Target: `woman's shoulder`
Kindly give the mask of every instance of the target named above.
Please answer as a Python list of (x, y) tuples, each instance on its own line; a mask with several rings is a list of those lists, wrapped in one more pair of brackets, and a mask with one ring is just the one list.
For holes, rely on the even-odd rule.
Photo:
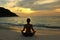
[(28, 25), (32, 26), (32, 24), (25, 24), (24, 26)]

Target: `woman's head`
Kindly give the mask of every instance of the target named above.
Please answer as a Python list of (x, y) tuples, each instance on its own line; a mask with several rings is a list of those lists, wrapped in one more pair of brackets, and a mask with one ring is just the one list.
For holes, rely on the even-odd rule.
[(31, 21), (30, 18), (27, 18), (27, 22), (30, 22)]

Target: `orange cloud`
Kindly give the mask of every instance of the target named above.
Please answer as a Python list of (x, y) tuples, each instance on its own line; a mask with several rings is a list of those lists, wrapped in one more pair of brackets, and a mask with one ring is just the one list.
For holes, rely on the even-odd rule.
[(22, 17), (24, 15), (30, 14), (34, 12), (33, 10), (29, 8), (17, 7), (8, 7), (6, 8), (20, 16), (21, 13)]
[[(19, 16), (60, 16), (60, 7), (59, 9), (49, 10), (33, 10), (29, 8), (16, 7), (12, 7), (14, 8), (8, 8), (9, 10), (15, 13)], [(26, 14), (29, 13), (30, 13), (31, 11), (31, 14)]]
[(60, 14), (60, 9), (55, 9), (54, 12), (59, 12)]
[(60, 9), (56, 9), (52, 10), (38, 10), (31, 14), (31, 16), (60, 16)]

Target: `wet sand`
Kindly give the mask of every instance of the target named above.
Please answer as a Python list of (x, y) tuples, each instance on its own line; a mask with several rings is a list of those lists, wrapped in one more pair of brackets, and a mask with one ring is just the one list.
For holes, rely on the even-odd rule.
[[(54, 30), (42, 29), (35, 29), (36, 31), (35, 35), (32, 37), (26, 37), (22, 36), (21, 32), (20, 32), (22, 28), (20, 27), (21, 28), (15, 27), (10, 27), (10, 29), (6, 29), (0, 28), (0, 40), (60, 40), (60, 30)], [(36, 28), (37, 28), (37, 27), (36, 26)]]

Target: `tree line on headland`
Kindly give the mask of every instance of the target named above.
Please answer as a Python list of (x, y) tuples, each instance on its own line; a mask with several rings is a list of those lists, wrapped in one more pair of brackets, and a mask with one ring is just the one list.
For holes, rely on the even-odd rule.
[(0, 17), (16, 17), (19, 16), (9, 10), (2, 7), (0, 7)]

